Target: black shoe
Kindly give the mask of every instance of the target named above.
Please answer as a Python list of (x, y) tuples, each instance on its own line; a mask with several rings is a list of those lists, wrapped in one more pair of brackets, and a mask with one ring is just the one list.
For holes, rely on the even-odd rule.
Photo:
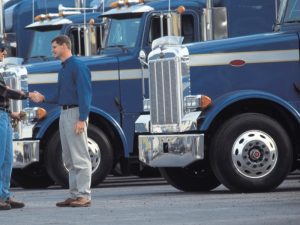
[(16, 200), (10, 197), (4, 202), (10, 205), (12, 209), (13, 208), (22, 208), (26, 205), (22, 202), (16, 201)]

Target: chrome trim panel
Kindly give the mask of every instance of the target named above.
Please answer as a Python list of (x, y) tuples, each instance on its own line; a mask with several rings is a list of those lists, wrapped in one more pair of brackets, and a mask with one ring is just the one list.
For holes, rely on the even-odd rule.
[(70, 20), (65, 18), (60, 18), (62, 17), (58, 18), (57, 18), (49, 20), (48, 19), (40, 21), (37, 21), (33, 23), (26, 26), (25, 28), (35, 28), (39, 27), (37, 28), (52, 26), (63, 25), (67, 24), (71, 24), (74, 23)]
[(139, 135), (139, 160), (148, 165), (152, 167), (184, 167), (192, 163), (197, 160), (204, 159), (204, 134), (177, 134), (173, 135)]
[(186, 47), (183, 47), (179, 44), (180, 38), (162, 37), (162, 38), (156, 40), (154, 45), (152, 46), (156, 48), (150, 52), (148, 57), (149, 71), (149, 86), (150, 108), (151, 122), (150, 133), (157, 133), (184, 132), (181, 129), (182, 120), (186, 112), (184, 108), (184, 97), (191, 94), (190, 85), (189, 53)]
[[(201, 114), (201, 111), (197, 111), (195, 112), (191, 112), (185, 115), (182, 119), (181, 124), (179, 124), (179, 125), (181, 132), (194, 131), (198, 130), (197, 129), (197, 120)], [(135, 132), (138, 133), (145, 133), (150, 132), (151, 117), (148, 113), (147, 115), (143, 115), (139, 116), (135, 123)], [(172, 130), (172, 125), (166, 125), (162, 126), (157, 126), (156, 128), (156, 132), (161, 133), (166, 133)], [(174, 130), (176, 130), (177, 126), (175, 125), (173, 129)], [(152, 128), (153, 130), (153, 125)]]
[(29, 141), (14, 141), (13, 144), (13, 155), (14, 153), (13, 166), (15, 168), (23, 168), (30, 164), (34, 162), (38, 162), (39, 160), (39, 140)]
[(194, 131), (198, 130), (197, 125), (197, 121), (202, 112), (203, 111), (197, 111), (195, 112), (191, 112), (187, 114), (185, 114), (183, 118), (180, 126), (180, 130), (183, 132), (190, 131)]
[(151, 72), (150, 78), (149, 78), (151, 106), (150, 108), (151, 112), (151, 120), (154, 130), (155, 125), (159, 125), (171, 124), (176, 125), (180, 123), (182, 112), (180, 107), (182, 98), (181, 94), (181, 80), (179, 80), (180, 76), (180, 59), (176, 57), (172, 58), (157, 60), (149, 61), (149, 69)]
[(103, 18), (105, 16), (111, 16), (125, 14), (129, 14), (129, 13), (133, 14), (138, 13), (142, 13), (152, 11), (154, 10), (154, 8), (147, 5), (141, 4), (136, 4), (129, 7), (126, 6), (118, 8), (114, 8), (107, 11), (103, 13), (102, 14)]
[(150, 119), (150, 115), (149, 114), (147, 115), (143, 115), (139, 116), (137, 120), (135, 122), (135, 132), (138, 133), (144, 133), (149, 132)]

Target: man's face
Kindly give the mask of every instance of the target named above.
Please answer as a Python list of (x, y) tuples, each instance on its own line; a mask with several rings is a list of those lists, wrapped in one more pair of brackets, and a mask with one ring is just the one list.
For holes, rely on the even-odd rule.
[(5, 56), (6, 54), (7, 56), (7, 51), (4, 49), (0, 49), (0, 61), (4, 61), (3, 60)]
[(52, 48), (52, 52), (54, 57), (58, 59), (61, 59), (62, 57), (65, 53), (67, 48), (66, 44), (62, 43), (64, 44), (60, 45), (56, 42), (55, 41), (51, 44)]

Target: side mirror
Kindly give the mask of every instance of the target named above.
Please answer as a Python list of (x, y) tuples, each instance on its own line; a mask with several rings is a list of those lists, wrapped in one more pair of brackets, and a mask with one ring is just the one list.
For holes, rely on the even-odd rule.
[(146, 53), (145, 52), (144, 50), (140, 50), (138, 59), (139, 59), (140, 62), (142, 66), (148, 66)]

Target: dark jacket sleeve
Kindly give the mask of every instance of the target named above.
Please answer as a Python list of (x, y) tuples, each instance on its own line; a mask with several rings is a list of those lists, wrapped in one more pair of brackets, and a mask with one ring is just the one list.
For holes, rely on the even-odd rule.
[(11, 89), (1, 82), (0, 85), (0, 95), (5, 98), (18, 100), (21, 99), (26, 99), (27, 97), (25, 93), (21, 91), (17, 90)]

